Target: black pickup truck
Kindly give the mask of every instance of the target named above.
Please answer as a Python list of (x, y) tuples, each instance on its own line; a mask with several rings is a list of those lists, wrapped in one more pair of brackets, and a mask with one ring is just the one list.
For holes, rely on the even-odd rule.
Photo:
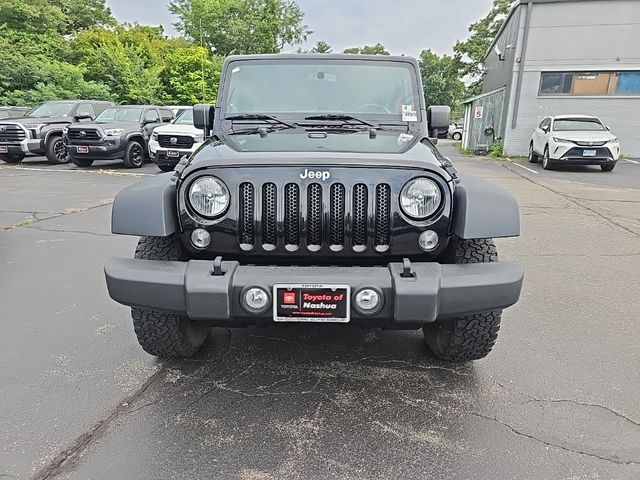
[(8, 163), (16, 163), (22, 161), (27, 154), (46, 155), (48, 162), (52, 164), (68, 163), (69, 159), (62, 138), (64, 128), (71, 124), (91, 121), (105, 109), (113, 105), (112, 102), (85, 100), (60, 100), (46, 102), (32, 110), (21, 118), (0, 119), (0, 159)]
[(174, 117), (171, 109), (154, 106), (136, 105), (123, 105), (106, 109), (97, 117), (93, 123), (69, 126), (64, 133), (64, 141), (69, 155), (74, 164), (83, 167), (90, 167), (95, 160), (106, 160), (123, 159), (125, 166), (129, 168), (138, 168), (142, 166), (147, 155), (149, 139), (154, 128), (172, 121)]
[(273, 56), (233, 56), (225, 59), (217, 106), (195, 105), (194, 124), (209, 140), (177, 165), (176, 171), (146, 179), (120, 192), (113, 203), (112, 233), (141, 236), (133, 258), (113, 258), (104, 269), (111, 298), (132, 308), (133, 325), (140, 344), (149, 354), (168, 357), (192, 355), (200, 348), (212, 326), (237, 327), (303, 322), (397, 329), (422, 329), (428, 345), (436, 356), (449, 361), (473, 361), (489, 354), (497, 338), (502, 311), (518, 301), (524, 274), (517, 262), (499, 262), (493, 238), (519, 236), (519, 208), (511, 193), (483, 179), (459, 173), (428, 136), (450, 125), (449, 107), (426, 107), (417, 60), (406, 57), (342, 55), (277, 55)]

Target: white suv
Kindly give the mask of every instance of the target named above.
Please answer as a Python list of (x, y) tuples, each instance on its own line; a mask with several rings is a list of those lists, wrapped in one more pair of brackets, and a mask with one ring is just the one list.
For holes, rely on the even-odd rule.
[(162, 171), (170, 171), (174, 169), (177, 164), (184, 155), (189, 155), (195, 151), (204, 141), (204, 132), (194, 127), (193, 122), (193, 109), (191, 108), (184, 112), (170, 124), (159, 127), (153, 131), (149, 144), (149, 153), (152, 160)]
[(530, 163), (537, 163), (542, 157), (543, 168), (548, 171), (557, 165), (600, 165), (603, 171), (613, 171), (621, 153), (619, 141), (599, 119), (593, 116), (581, 115), (563, 115), (545, 118), (533, 133), (529, 148), (529, 159)]

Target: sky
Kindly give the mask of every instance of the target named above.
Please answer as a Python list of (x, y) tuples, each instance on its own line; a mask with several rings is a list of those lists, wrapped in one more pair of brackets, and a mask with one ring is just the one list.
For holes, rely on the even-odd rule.
[[(380, 42), (393, 54), (418, 56), (423, 49), (430, 49), (440, 54), (451, 53), (453, 44), (458, 40), (464, 40), (468, 35), (468, 26), (489, 12), (493, 0), (297, 0), (298, 4), (305, 13), (304, 21), (314, 32), (302, 48), (309, 48), (319, 40), (323, 40), (330, 44), (335, 52), (340, 52), (346, 48)], [(168, 0), (107, 0), (107, 4), (118, 21), (148, 25), (163, 25), (168, 35), (178, 35), (172, 25), (175, 20), (167, 9)]]

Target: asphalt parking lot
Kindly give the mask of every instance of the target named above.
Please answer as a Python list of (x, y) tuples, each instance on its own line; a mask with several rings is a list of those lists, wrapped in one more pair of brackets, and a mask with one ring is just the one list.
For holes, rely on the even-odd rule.
[(523, 229), (521, 238), (497, 241), (502, 258), (520, 261), (527, 277), (521, 302), (505, 312), (499, 342), (490, 357), (474, 364), (453, 366), (433, 359), (423, 344), (421, 333), (352, 330), (335, 327), (300, 327), (213, 331), (200, 355), (192, 359), (157, 362), (137, 346), (127, 309), (108, 299), (101, 267), (110, 256), (132, 256), (137, 239), (110, 235), (110, 206), (116, 192), (158, 169), (151, 164), (135, 172), (105, 161), (83, 171), (72, 165), (50, 166), (40, 159), (30, 159), (20, 166), (0, 164), (0, 296), (2, 331), (0, 342), (0, 478), (27, 479), (329, 479), (545, 479), (588, 480), (640, 478), (640, 164), (623, 160), (611, 174), (594, 167), (578, 167), (549, 172), (523, 161), (508, 162), (460, 157), (447, 141), (441, 147), (462, 172), (486, 177), (512, 191), (520, 201)]

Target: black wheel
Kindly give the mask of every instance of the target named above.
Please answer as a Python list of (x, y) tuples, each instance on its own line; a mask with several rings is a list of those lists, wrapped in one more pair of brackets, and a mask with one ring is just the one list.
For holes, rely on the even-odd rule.
[(128, 142), (125, 153), (124, 163), (127, 168), (139, 168), (143, 165), (145, 156), (144, 153), (144, 148), (140, 142), (135, 140), (131, 140), (133, 141)]
[(452, 137), (453, 140), (458, 141), (462, 140), (462, 134), (458, 132), (457, 132), (453, 134)]
[[(173, 314), (157, 312), (132, 307), (131, 312), (135, 332), (139, 343), (146, 352), (152, 355), (165, 358), (170, 357), (188, 357), (194, 355), (205, 341), (211, 328), (205, 323), (195, 322), (185, 317), (181, 317)], [(135, 254), (135, 259), (173, 261), (185, 261), (187, 257), (177, 234), (167, 237), (141, 237), (138, 243)]]
[(536, 154), (534, 150), (533, 143), (531, 143), (529, 149), (529, 154), (528, 158), (530, 163), (538, 163), (539, 159), (538, 155)]
[(53, 164), (64, 164), (69, 162), (70, 160), (68, 153), (67, 148), (61, 136), (53, 136), (48, 140), (46, 148), (46, 156), (48, 163)]
[(545, 149), (542, 162), (544, 170), (552, 170), (553, 168), (553, 164), (550, 158), (549, 150), (548, 145)]
[[(423, 327), (425, 339), (432, 352), (441, 359), (449, 361), (463, 362), (481, 359), (487, 356), (491, 351), (497, 339), (501, 318), (502, 310), (498, 310), (468, 315), (440, 321)], [(481, 239), (465, 240), (454, 238), (451, 242), (447, 255), (447, 261), (458, 264), (497, 262), (498, 258), (497, 250), (493, 241), (489, 239)]]
[(82, 167), (89, 167), (93, 165), (94, 160), (82, 158), (72, 158), (72, 162), (77, 166)]
[(24, 159), (25, 155), (19, 154), (4, 154), (0, 155), (0, 160), (1, 160), (7, 163), (18, 163), (22, 161)]
[(601, 167), (602, 171), (607, 172), (613, 171), (616, 165), (615, 163), (613, 164), (601, 165)]
[(158, 163), (158, 168), (164, 172), (169, 172), (173, 171), (175, 167), (173, 165), (159, 164)]

